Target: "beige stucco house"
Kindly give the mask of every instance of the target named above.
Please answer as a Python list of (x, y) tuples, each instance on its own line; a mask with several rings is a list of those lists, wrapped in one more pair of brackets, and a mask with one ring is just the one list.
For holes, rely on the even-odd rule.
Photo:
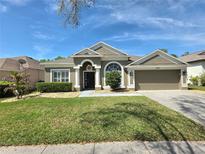
[(191, 54), (180, 57), (180, 59), (188, 63), (189, 64), (187, 68), (188, 82), (189, 83), (191, 83), (190, 78), (193, 77), (199, 76), (203, 74), (204, 72), (205, 74), (205, 51), (197, 51), (199, 52), (195, 52)]
[(160, 50), (157, 50), (149, 54), (142, 57), (134, 56), (130, 56), (122, 51), (111, 46), (103, 42), (98, 42), (92, 46), (81, 50), (77, 52), (68, 58), (50, 62), (42, 63), (45, 69), (45, 82), (73, 82), (73, 88), (77, 90), (94, 89), (106, 89), (110, 87), (106, 85), (106, 72), (116, 70), (121, 73), (121, 88), (125, 88), (137, 90), (146, 90), (181, 89), (187, 87), (186, 79), (186, 75), (187, 63), (184, 62)]
[[(12, 71), (19, 72), (25, 72), (30, 75), (29, 76), (30, 85), (33, 86), (35, 85), (35, 83), (41, 80), (44, 80), (44, 70), (40, 65), (39, 61), (36, 60), (30, 57), (24, 56), (19, 56), (21, 57), (5, 58), (0, 58), (0, 80), (7, 80), (10, 75)], [(21, 63), (22, 62), (24, 63)]]

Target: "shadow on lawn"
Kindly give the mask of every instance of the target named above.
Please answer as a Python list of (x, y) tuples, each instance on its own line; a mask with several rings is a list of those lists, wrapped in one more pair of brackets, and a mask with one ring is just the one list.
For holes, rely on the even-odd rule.
[[(108, 127), (114, 131), (114, 127), (115, 128), (121, 125), (126, 122), (126, 119), (131, 116), (137, 120), (143, 121), (143, 122), (150, 130), (146, 132), (146, 130), (135, 132), (134, 136), (135, 140), (150, 141), (162, 140), (171, 141), (175, 139), (176, 139), (185, 141), (186, 145), (186, 149), (189, 149), (189, 153), (194, 153), (194, 152), (191, 147), (187, 141), (187, 139), (184, 135), (176, 126), (172, 124), (172, 121), (179, 120), (174, 117), (170, 115), (163, 115), (158, 112), (154, 110), (149, 106), (145, 104), (135, 103), (119, 103), (121, 104), (116, 104), (114, 107), (102, 109), (98, 110), (99, 111), (83, 113), (81, 116), (81, 122), (83, 126), (88, 128), (91, 126), (98, 126), (106, 130)], [(170, 142), (166, 142), (166, 146), (160, 148), (169, 148), (169, 150), (173, 153), (177, 153), (176, 152), (173, 146)], [(189, 119), (190, 127), (197, 125)], [(181, 147), (181, 152), (185, 153)], [(203, 132), (203, 128), (202, 126), (202, 130)], [(175, 136), (179, 136), (177, 137), (175, 138)]]

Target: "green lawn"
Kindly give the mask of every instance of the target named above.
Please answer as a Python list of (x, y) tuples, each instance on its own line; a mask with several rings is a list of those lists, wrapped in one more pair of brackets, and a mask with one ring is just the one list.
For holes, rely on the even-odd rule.
[(77, 143), (111, 141), (120, 141), (135, 140), (150, 141), (173, 140), (192, 140), (196, 141), (201, 140), (205, 140), (205, 131), (203, 127), (178, 113), (171, 110), (145, 97), (106, 97), (102, 98), (81, 98), (59, 99), (38, 98), (34, 98), (27, 100), (9, 103), (0, 103), (0, 145), (17, 145), (44, 144)]
[(189, 86), (189, 89), (192, 90), (198, 90), (205, 91), (205, 86)]

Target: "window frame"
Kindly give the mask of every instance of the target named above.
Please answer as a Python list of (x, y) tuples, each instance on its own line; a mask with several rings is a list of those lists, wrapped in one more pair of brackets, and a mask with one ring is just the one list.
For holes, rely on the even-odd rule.
[[(134, 88), (135, 84), (135, 70), (128, 70), (128, 87), (130, 88)], [(131, 85), (131, 78), (130, 74), (132, 71), (133, 75), (133, 81)]]
[(120, 87), (123, 88), (125, 88), (124, 81), (124, 68), (121, 63), (120, 63), (116, 61), (111, 61), (107, 63), (104, 67), (104, 74), (103, 81), (104, 79), (103, 83), (104, 82), (103, 88), (105, 89), (109, 89), (110, 87), (106, 85), (106, 73), (107, 71), (106, 70), (109, 65), (113, 63), (118, 64), (120, 66), (121, 70), (120, 73), (121, 71), (121, 83)]
[(116, 71), (118, 71), (121, 72), (122, 70), (121, 66), (119, 64), (115, 63), (109, 63), (111, 64), (107, 65), (105, 69), (106, 73), (108, 72), (112, 72), (114, 70), (109, 71), (107, 70), (109, 66), (114, 65), (116, 65), (121, 69)]
[[(54, 72), (60, 72), (60, 81), (57, 81), (57, 82), (68, 83), (72, 81), (70, 80), (70, 69), (50, 69), (50, 82), (54, 82), (53, 75)], [(62, 82), (62, 72), (68, 72), (68, 82)], [(63, 78), (66, 79), (66, 77)], [(58, 76), (58, 75), (57, 75)], [(57, 77), (58, 78), (58, 77)]]

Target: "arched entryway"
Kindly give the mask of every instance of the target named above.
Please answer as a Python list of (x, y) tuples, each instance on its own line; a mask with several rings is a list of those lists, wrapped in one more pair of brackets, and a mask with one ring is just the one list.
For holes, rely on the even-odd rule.
[(88, 59), (85, 59), (81, 61), (80, 64), (74, 67), (75, 71), (75, 89), (78, 90), (78, 89), (81, 90), (95, 89), (99, 89), (101, 88), (100, 79), (100, 70), (101, 66), (94, 63), (92, 60)]
[(82, 69), (81, 71), (83, 75), (83, 79), (81, 80), (83, 80), (82, 84), (83, 82), (83, 90), (90, 90), (95, 89), (95, 69), (91, 62), (88, 61), (84, 63), (81, 69)]

